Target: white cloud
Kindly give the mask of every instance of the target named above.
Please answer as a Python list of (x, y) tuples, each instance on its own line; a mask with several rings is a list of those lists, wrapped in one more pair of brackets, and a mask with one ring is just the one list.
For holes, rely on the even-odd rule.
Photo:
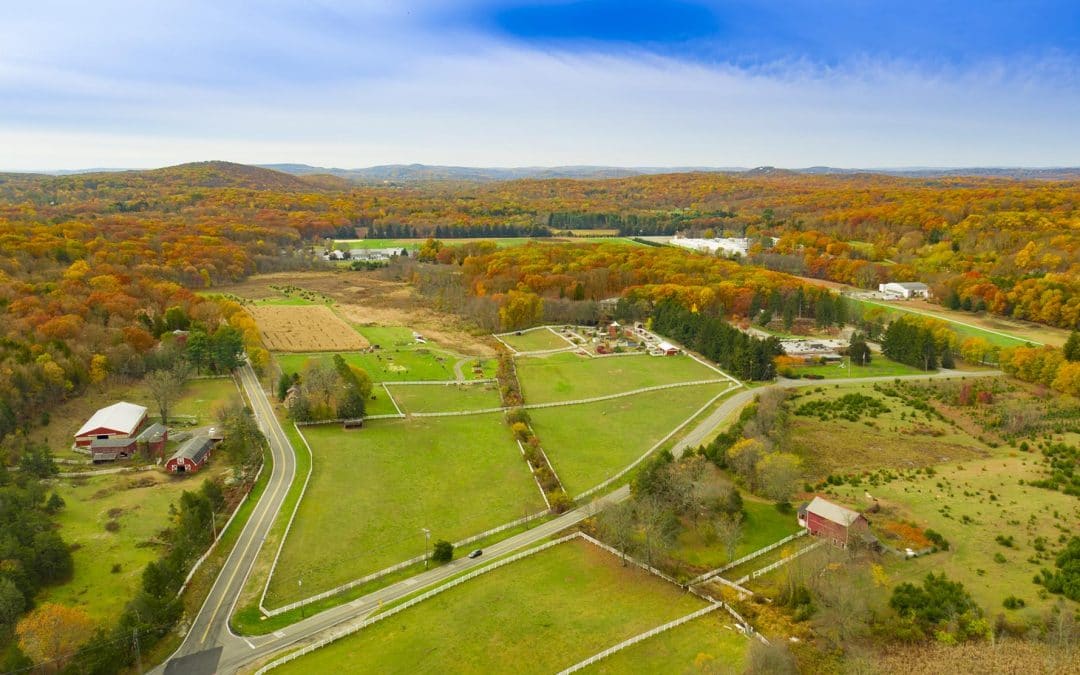
[[(477, 34), (441, 32), (419, 23), (391, 2), (324, 2), (313, 10), (258, 12), (253, 7), (197, 4), (192, 12), (113, 1), (102, 8), (81, 10), (56, 29), (55, 41), (40, 41), (51, 8), (16, 16), (0, 30), (0, 169), (33, 169), (96, 166), (156, 166), (208, 158), (250, 162), (295, 162), (350, 167), (382, 163), (415, 162), (494, 166), (555, 164), (853, 166), (1075, 165), (1080, 162), (1080, 94), (1076, 65), (1066, 59), (1017, 64), (995, 63), (930, 71), (904, 63), (866, 60), (832, 68), (806, 63), (779, 63), (753, 70), (660, 58), (649, 54), (570, 54), (516, 46)], [(91, 12), (130, 12), (111, 29)], [(75, 30), (81, 20), (91, 29)]]

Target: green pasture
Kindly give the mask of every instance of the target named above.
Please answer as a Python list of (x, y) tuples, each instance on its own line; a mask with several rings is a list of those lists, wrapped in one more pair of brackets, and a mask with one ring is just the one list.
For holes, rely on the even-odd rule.
[(513, 563), (451, 589), (278, 669), (283, 673), (331, 672), (344, 669), (355, 672), (390, 673), (503, 672), (510, 663), (517, 672), (555, 673), (621, 641), (703, 607), (704, 601), (634, 566), (623, 566), (618, 558), (583, 541), (571, 541)]
[(630, 464), (727, 387), (726, 382), (682, 387), (628, 396), (599, 402), (529, 410), (533, 429), (568, 493), (574, 496), (594, 487)]
[(303, 579), (303, 594), (313, 594), (424, 553), (426, 541), (421, 529), (429, 528), (433, 542), (439, 539), (458, 540), (543, 509), (543, 500), (500, 413), (467, 416), (370, 421), (361, 429), (345, 431), (338, 425), (304, 427), (303, 432), (315, 453), (313, 474), (271, 584), (268, 600), (272, 607), (298, 598), (297, 580)]
[(793, 369), (795, 374), (802, 376), (810, 375), (823, 377), (828, 379), (878, 377), (923, 374), (925, 371), (891, 360), (879, 354), (874, 354), (870, 363), (865, 365), (848, 364), (847, 360), (839, 364), (805, 365), (795, 366)]
[(472, 384), (446, 383), (448, 384), (387, 386), (402, 411), (410, 414), (417, 413), (450, 412), (488, 409), (501, 407), (501, 399), (496, 383)]
[(500, 339), (514, 349), (520, 352), (539, 351), (574, 347), (570, 341), (557, 335), (547, 328), (544, 327), (518, 333), (500, 335)]
[(516, 363), (518, 376), (526, 402), (530, 404), (576, 400), (630, 391), (657, 385), (722, 378), (721, 374), (684, 355), (662, 357), (645, 355), (619, 356), (596, 358), (583, 357), (573, 353), (557, 353), (544, 356), (519, 358)]
[(746, 667), (749, 639), (734, 629), (732, 617), (723, 610), (717, 610), (624, 649), (580, 672), (590, 675), (625, 674), (652, 675), (656, 673), (682, 674), (721, 673), (743, 673)]

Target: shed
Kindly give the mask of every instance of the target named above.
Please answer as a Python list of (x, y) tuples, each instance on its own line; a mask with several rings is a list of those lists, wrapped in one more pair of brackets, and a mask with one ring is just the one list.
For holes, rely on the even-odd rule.
[(879, 284), (879, 292), (883, 293), (887, 296), (908, 299), (916, 297), (927, 298), (930, 296), (930, 290), (927, 284), (920, 282), (888, 282), (890, 283)]
[(347, 430), (354, 429), (362, 428), (364, 424), (363, 418), (354, 418), (352, 419), (347, 419), (343, 420), (343, 429)]
[(168, 439), (168, 430), (162, 423), (153, 423), (147, 427), (136, 437), (135, 441), (138, 448), (148, 455), (155, 454), (161, 454)]
[(125, 438), (133, 436), (146, 420), (147, 414), (147, 408), (139, 405), (126, 402), (119, 402), (98, 410), (75, 434), (75, 444), (82, 447), (90, 446), (93, 439), (102, 440), (112, 438)]
[(799, 508), (797, 516), (799, 525), (808, 529), (810, 534), (830, 539), (834, 545), (846, 547), (851, 539), (853, 533), (862, 534), (868, 531), (869, 524), (866, 518), (862, 514), (819, 497), (815, 497), (812, 501)]
[(680, 351), (678, 347), (666, 341), (661, 341), (657, 346), (658, 350), (662, 352), (665, 355), (677, 355)]
[(197, 435), (186, 441), (169, 459), (165, 465), (166, 470), (172, 473), (192, 473), (201, 469), (209, 457), (213, 444), (210, 438), (204, 435)]

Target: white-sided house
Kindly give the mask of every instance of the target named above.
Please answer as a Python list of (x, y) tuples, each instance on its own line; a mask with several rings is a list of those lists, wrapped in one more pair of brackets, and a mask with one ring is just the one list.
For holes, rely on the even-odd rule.
[(90, 446), (95, 439), (100, 440), (119, 438), (128, 438), (134, 436), (145, 421), (147, 416), (147, 407), (126, 402), (119, 402), (98, 410), (75, 434), (76, 445), (82, 447)]
[(889, 283), (879, 284), (879, 291), (889, 297), (906, 299), (917, 298), (930, 298), (930, 289), (925, 283), (919, 282), (891, 282)]

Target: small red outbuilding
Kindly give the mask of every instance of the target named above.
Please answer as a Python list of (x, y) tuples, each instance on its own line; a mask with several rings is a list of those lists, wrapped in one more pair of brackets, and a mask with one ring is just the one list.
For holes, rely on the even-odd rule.
[(812, 535), (829, 538), (835, 545), (846, 547), (853, 537), (868, 531), (869, 524), (866, 518), (859, 513), (816, 496), (812, 501), (798, 509), (798, 519), (799, 525), (807, 528)]

